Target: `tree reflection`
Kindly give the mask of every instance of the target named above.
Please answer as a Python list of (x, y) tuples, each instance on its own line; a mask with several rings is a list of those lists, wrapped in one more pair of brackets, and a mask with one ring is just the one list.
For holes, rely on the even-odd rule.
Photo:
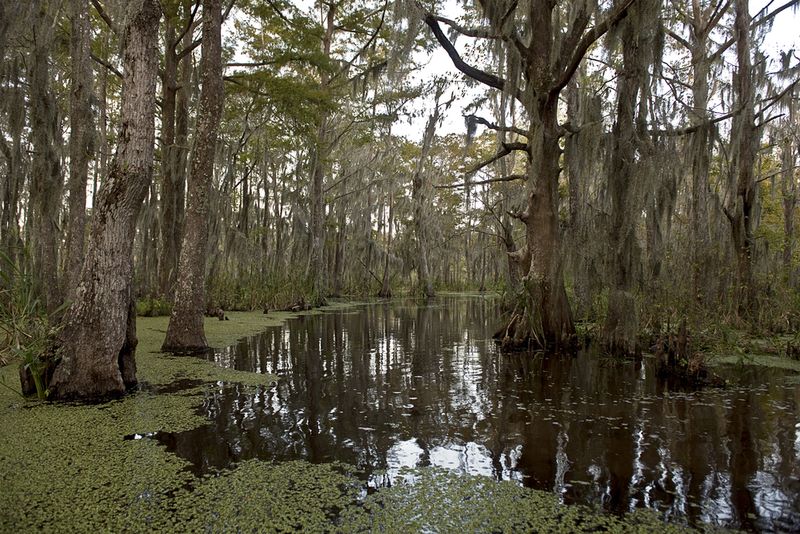
[(498, 313), (491, 299), (451, 297), (420, 304), (408, 301), (368, 305), (360, 310), (303, 316), (213, 356), (219, 363), (250, 371), (277, 373), (281, 379), (275, 387), (251, 389), (228, 384), (209, 394), (201, 409), (211, 423), (189, 432), (156, 436), (170, 450), (190, 461), (198, 474), (224, 468), (249, 457), (277, 461), (301, 458), (316, 462), (342, 461), (357, 466), (370, 486), (391, 484), (400, 467), (436, 465), (463, 472), (520, 481), (527, 486), (557, 492), (565, 502), (593, 502), (619, 513), (645, 506), (694, 524), (704, 521), (753, 529), (799, 527), (798, 496), (798, 387), (787, 384), (780, 375), (751, 374), (731, 377), (740, 384), (724, 390), (679, 391), (655, 378), (651, 361), (613, 362), (588, 352), (566, 357), (519, 354), (499, 355), (490, 337)]

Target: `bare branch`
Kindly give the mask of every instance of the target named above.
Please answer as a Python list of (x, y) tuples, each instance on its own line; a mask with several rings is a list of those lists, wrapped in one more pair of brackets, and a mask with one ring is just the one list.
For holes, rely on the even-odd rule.
[(123, 74), (115, 67), (110, 63), (103, 59), (97, 56), (93, 53), (89, 53), (92, 60), (104, 67), (116, 76), (121, 79), (123, 78)]
[(491, 183), (517, 181), (517, 180), (526, 181), (527, 176), (520, 174), (512, 174), (512, 175), (476, 181), (467, 181), (453, 184), (441, 185), (435, 185), (434, 188), (439, 189), (448, 189), (472, 186), (475, 185), (482, 185)]
[(528, 137), (528, 132), (520, 128), (512, 126), (502, 126), (492, 123), (485, 119), (476, 115), (469, 115), (475, 122), (483, 125), (493, 130), (514, 133), (520, 136)]
[[(751, 23), (750, 30), (757, 28), (773, 19), (776, 16), (783, 11), (800, 3), (800, 0), (790, 0), (769, 14), (757, 19), (754, 19)], [(712, 54), (709, 58), (710, 62), (714, 62), (735, 43), (735, 39), (731, 37), (721, 45), (719, 49)]]
[(202, 44), (202, 37), (193, 42), (185, 48), (176, 54), (177, 61), (179, 61), (184, 57), (189, 54), (199, 46)]
[[(456, 68), (469, 77), (488, 86), (504, 91), (510, 86), (506, 80), (495, 75), (476, 68), (466, 63), (450, 41), (443, 32), (437, 20), (432, 14), (425, 12), (424, 20), (432, 32), (439, 43), (445, 50)], [(519, 90), (515, 90), (514, 96), (522, 103), (522, 96)]]
[(353, 64), (369, 47), (375, 40), (383, 26), (385, 21), (386, 10), (388, 9), (388, 4), (384, 4), (384, 8), (381, 12), (381, 18), (379, 23), (372, 34), (364, 45), (354, 54), (352, 58), (348, 61), (336, 72), (332, 78), (332, 80), (336, 78), (348, 70)]
[(465, 172), (466, 175), (471, 175), (483, 168), (508, 155), (515, 150), (524, 151), (530, 154), (530, 147), (525, 143), (515, 142), (517, 143), (502, 143), (500, 148), (494, 156), (477, 164)]
[(120, 31), (118, 27), (106, 12), (103, 7), (99, 0), (91, 0), (91, 2), (98, 14), (108, 27), (115, 35), (119, 35)]
[(431, 16), (438, 21), (445, 24), (461, 34), (469, 37), (478, 38), (491, 39), (495, 40), (499, 38), (499, 36), (490, 32), (487, 28), (471, 28), (463, 27), (453, 20), (448, 18), (432, 14)]
[(676, 41), (688, 50), (691, 50), (692, 48), (691, 44), (685, 39), (681, 36), (669, 28), (665, 28), (665, 32)]
[(200, 0), (196, 0), (193, 10), (191, 11), (186, 24), (182, 31), (176, 38), (172, 44), (173, 48), (182, 40), (186, 33), (190, 31), (193, 26), (194, 20), (200, 4)]

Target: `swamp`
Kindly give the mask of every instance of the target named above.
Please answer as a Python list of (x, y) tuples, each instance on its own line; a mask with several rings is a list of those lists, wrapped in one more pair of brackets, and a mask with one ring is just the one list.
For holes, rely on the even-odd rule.
[(0, 532), (800, 532), (800, 202), (800, 0), (0, 0)]

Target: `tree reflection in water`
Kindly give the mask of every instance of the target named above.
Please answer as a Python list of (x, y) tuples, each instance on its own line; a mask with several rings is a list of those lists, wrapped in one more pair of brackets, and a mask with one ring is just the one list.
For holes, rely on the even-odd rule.
[(211, 423), (192, 431), (155, 436), (170, 450), (190, 461), (196, 473), (206, 473), (252, 457), (275, 462), (301, 458), (314, 462), (342, 461), (359, 467), (371, 488), (391, 484), (401, 467), (436, 465), (467, 473), (516, 480), (530, 487), (554, 491), (566, 502), (596, 503), (620, 514), (638, 507), (654, 508), (668, 517), (755, 529), (794, 530), (800, 526), (800, 386), (789, 384), (781, 371), (729, 371), (733, 387), (700, 391), (677, 391), (655, 378), (651, 361), (615, 363), (586, 352), (570, 358), (499, 354), (490, 336), (499, 318), (495, 300), (481, 298), (447, 297), (420, 306), (412, 301), (368, 305), (361, 308), (300, 317), (213, 355), (219, 364), (243, 370), (274, 373), (281, 377), (276, 387), (255, 389), (226, 384), (207, 396), (201, 409)]

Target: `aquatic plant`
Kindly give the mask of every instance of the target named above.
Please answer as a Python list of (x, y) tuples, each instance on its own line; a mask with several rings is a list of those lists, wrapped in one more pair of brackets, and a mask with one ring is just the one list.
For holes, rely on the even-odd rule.
[[(46, 374), (54, 363), (46, 355), (48, 345), (59, 329), (58, 319), (68, 304), (66, 303), (48, 314), (39, 298), (31, 276), (23, 271), (4, 253), (0, 251), (0, 262), (4, 266), (0, 271), (0, 363), (4, 364), (17, 357), (20, 362), (20, 376), (23, 382), (23, 393), (35, 391), (38, 398), (43, 399), (47, 397), (46, 382)], [(28, 378), (33, 383), (26, 386)]]

